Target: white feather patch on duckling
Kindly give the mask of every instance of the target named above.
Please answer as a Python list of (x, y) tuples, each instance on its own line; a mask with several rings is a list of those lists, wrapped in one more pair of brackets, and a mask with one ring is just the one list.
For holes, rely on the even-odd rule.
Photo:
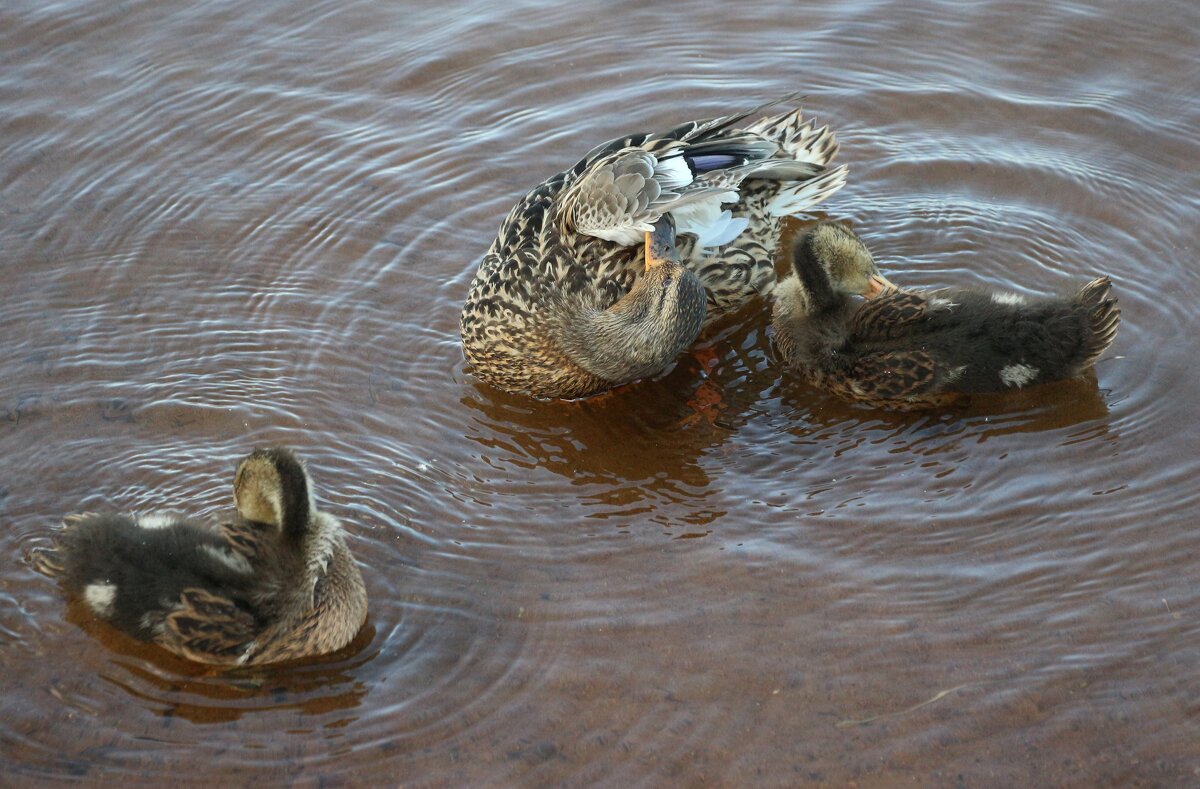
[(1000, 380), (1007, 386), (1019, 388), (1028, 384), (1036, 378), (1039, 372), (1038, 369), (1029, 365), (1017, 363), (1005, 366), (1000, 371)]
[(1001, 305), (1019, 306), (1027, 303), (1026, 297), (1016, 293), (998, 292), (991, 295), (991, 300), (995, 303)]
[(146, 513), (144, 514), (134, 514), (133, 518), (138, 527), (146, 529), (159, 529), (168, 528), (174, 525), (180, 518), (170, 513)]
[(113, 583), (97, 583), (88, 584), (84, 589), (83, 598), (86, 604), (98, 615), (102, 617), (111, 617), (114, 611), (117, 588)]

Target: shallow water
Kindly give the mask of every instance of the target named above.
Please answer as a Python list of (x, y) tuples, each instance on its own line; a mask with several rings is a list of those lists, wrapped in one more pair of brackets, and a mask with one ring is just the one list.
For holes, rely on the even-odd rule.
[[(0, 477), (0, 609), (0, 763), (7, 782), (173, 783), (482, 784), (1181, 785), (1200, 781), (1200, 557), (1196, 308), (1200, 76), (1196, 3), (889, 2), (660, 5), (290, 3), (8, 2), (0, 13), (0, 259), (3, 263)], [(991, 285), (1033, 294), (1072, 288), (1100, 272), (1113, 276), (1125, 323), (1094, 377), (934, 415), (892, 416), (848, 407), (778, 373), (761, 307), (747, 311), (710, 338), (715, 366), (686, 355), (664, 378), (583, 403), (539, 403), (493, 391), (468, 374), (457, 341), (458, 310), (476, 263), (514, 199), (606, 137), (730, 111), (793, 90), (806, 90), (808, 114), (837, 128), (852, 179), (821, 210), (858, 228), (894, 280), (913, 285)], [(351, 648), (327, 661), (223, 676), (129, 642), (72, 606), (23, 560), (67, 511), (175, 505), (205, 516), (228, 507), (233, 464), (250, 446), (290, 442), (310, 461), (324, 504), (345, 519), (371, 595), (370, 624)]]

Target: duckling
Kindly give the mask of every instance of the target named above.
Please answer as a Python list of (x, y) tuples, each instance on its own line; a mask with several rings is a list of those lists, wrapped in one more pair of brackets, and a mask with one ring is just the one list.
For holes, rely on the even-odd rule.
[(1121, 314), (1107, 276), (1090, 281), (1072, 296), (1028, 298), (1019, 294), (962, 289), (917, 292), (900, 290), (881, 275), (869, 250), (851, 230), (827, 221), (814, 226), (799, 238), (793, 248), (794, 275), (777, 286), (773, 311), (774, 340), (785, 363), (803, 373), (812, 384), (846, 399), (881, 408), (911, 410), (951, 405), (961, 394), (1005, 391), (1077, 376), (1093, 364), (1114, 341)]
[(366, 620), (367, 598), (362, 576), (346, 544), (339, 520), (315, 508), (312, 482), (300, 459), (288, 448), (257, 449), (239, 463), (233, 480), (237, 517), (214, 528), (171, 514), (86, 514), (66, 517), (54, 545), (33, 557), (36, 568), (59, 579), (68, 592), (81, 599), (95, 615), (140, 640), (156, 643), (174, 654), (196, 662), (225, 666), (260, 665), (336, 651), (350, 642)]

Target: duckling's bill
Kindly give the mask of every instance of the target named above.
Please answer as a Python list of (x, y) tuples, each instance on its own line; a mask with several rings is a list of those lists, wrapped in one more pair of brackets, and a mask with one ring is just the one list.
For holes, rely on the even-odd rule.
[(861, 295), (868, 299), (873, 299), (898, 289), (895, 285), (888, 280), (881, 274), (876, 274), (869, 277), (867, 288)]

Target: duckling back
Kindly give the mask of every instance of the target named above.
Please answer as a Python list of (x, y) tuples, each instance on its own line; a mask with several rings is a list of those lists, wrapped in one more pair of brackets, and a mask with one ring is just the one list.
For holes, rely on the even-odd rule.
[[(152, 641), (165, 637), (169, 616), (209, 602), (207, 616), (219, 616), (224, 622), (222, 639), (212, 640), (208, 648), (214, 657), (226, 657), (221, 662), (235, 662), (252, 640), (258, 624), (252, 603), (257, 584), (252, 564), (245, 554), (236, 552), (224, 538), (213, 530), (174, 516), (138, 516), (110, 514), (89, 514), (67, 517), (52, 552), (41, 553), (36, 564), (43, 572), (60, 578), (65, 589), (82, 600), (95, 615), (139, 640)], [(229, 602), (219, 610), (210, 603), (217, 596)]]
[(1114, 341), (1121, 313), (1111, 293), (1111, 281), (1106, 276), (1088, 283), (1071, 298), (1056, 297), (1028, 299), (1016, 294), (975, 291), (943, 291), (927, 295), (928, 319), (910, 338), (936, 361), (938, 389), (966, 393), (996, 392), (1075, 377), (1092, 365)]

